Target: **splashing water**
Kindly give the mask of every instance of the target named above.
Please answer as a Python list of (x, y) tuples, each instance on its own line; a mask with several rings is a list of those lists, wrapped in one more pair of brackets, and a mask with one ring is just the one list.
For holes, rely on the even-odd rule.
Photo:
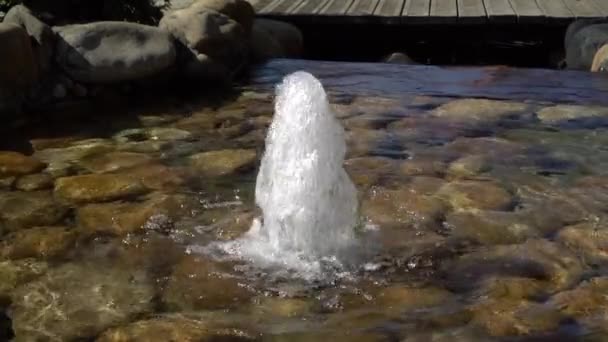
[(286, 77), (278, 87), (274, 116), (266, 141), (266, 149), (257, 178), (255, 196), (257, 205), (262, 209), (263, 217), (254, 221), (250, 230), (243, 238), (223, 245), (225, 251), (263, 266), (277, 266), (294, 271), (301, 277), (315, 278), (329, 266), (334, 270), (342, 268), (344, 256), (356, 244), (355, 231), (358, 205), (356, 189), (343, 168), (343, 163), (346, 150), (344, 130), (330, 109), (326, 94), (320, 82), (307, 72), (297, 72)]

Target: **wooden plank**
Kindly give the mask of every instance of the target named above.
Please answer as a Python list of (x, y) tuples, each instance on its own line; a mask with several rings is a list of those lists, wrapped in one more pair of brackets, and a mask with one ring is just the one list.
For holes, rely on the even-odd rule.
[(403, 8), (402, 14), (403, 22), (408, 23), (424, 23), (428, 21), (428, 17), (430, 13), (430, 0), (407, 0)]
[(518, 21), (522, 23), (541, 22), (545, 21), (545, 16), (543, 12), (539, 7), (536, 1), (532, 0), (510, 0), (512, 6), (518, 18)]
[(606, 0), (591, 0), (600, 11), (600, 14), (604, 17), (608, 17), (608, 1)]
[(578, 18), (601, 17), (600, 13), (600, 9), (595, 7), (595, 6), (591, 1), (585, 0), (563, 0), (566, 5), (574, 15), (577, 19)]
[(340, 15), (344, 15), (350, 7), (355, 0), (330, 0), (319, 12), (319, 14), (324, 15), (333, 15), (335, 16)]
[(459, 22), (471, 24), (478, 23), (483, 23), (487, 21), (487, 13), (484, 5), (482, 0), (458, 0), (458, 18)]
[(375, 9), (378, 4), (378, 0), (355, 0), (348, 10), (347, 9), (346, 15), (359, 16), (371, 16), (374, 12)]
[(545, 16), (549, 19), (568, 19), (574, 17), (573, 13), (572, 13), (562, 0), (537, 0), (538, 5), (541, 10)]
[(378, 16), (387, 17), (400, 17), (404, 6), (406, 1), (404, 0), (380, 0), (375, 10), (374, 15)]
[[(328, 0), (305, 0), (298, 5), (292, 12), (295, 15), (307, 15), (316, 14), (327, 4)], [(289, 0), (292, 1), (294, 0)]]
[(447, 21), (453, 21), (457, 20), (458, 14), (457, 0), (432, 0), (430, 8), (430, 17), (432, 17), (446, 20)]
[(490, 21), (503, 23), (516, 22), (517, 18), (516, 14), (508, 0), (484, 0), (484, 4), (487, 12), (488, 17)]

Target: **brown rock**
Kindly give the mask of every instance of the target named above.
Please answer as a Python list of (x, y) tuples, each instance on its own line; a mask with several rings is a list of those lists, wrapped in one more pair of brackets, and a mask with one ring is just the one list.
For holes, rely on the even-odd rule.
[(60, 221), (67, 213), (67, 208), (56, 202), (53, 197), (51, 192), (47, 191), (36, 191), (32, 192), (0, 192), (0, 217), (4, 223), (5, 227), (10, 231), (37, 226), (53, 225)]
[(525, 111), (529, 106), (523, 103), (491, 100), (483, 99), (458, 99), (442, 105), (433, 111), (433, 115), (450, 120), (463, 120), (471, 122), (492, 122), (515, 114), (519, 114)]
[(604, 265), (608, 260), (608, 231), (607, 227), (600, 224), (590, 223), (583, 223), (565, 227), (558, 233), (557, 240), (561, 242), (583, 256), (587, 263), (593, 265)]
[(129, 152), (110, 152), (105, 154), (86, 158), (80, 161), (79, 164), (89, 171), (96, 173), (106, 173), (143, 164), (149, 163), (154, 159), (146, 154)]
[(29, 157), (17, 152), (7, 151), (0, 151), (0, 178), (25, 175), (35, 173), (41, 171), (46, 165), (33, 157)]
[(456, 181), (445, 184), (438, 192), (439, 196), (444, 197), (451, 206), (457, 210), (466, 209), (502, 210), (509, 210), (514, 204), (514, 198), (509, 192), (494, 182), (472, 181)]
[(31, 258), (44, 259), (57, 257), (65, 253), (72, 247), (76, 240), (77, 235), (74, 231), (67, 227), (37, 227), (15, 232), (6, 237), (2, 245), (2, 249), (0, 253), (10, 259), (16, 259)]
[(190, 157), (192, 166), (204, 175), (212, 177), (228, 175), (252, 169), (255, 165), (257, 158), (256, 150), (236, 149), (234, 150), (222, 150), (199, 153)]
[(43, 190), (48, 189), (53, 187), (54, 181), (51, 175), (44, 173), (37, 173), (39, 174), (34, 174), (22, 176), (17, 180), (15, 185), (17, 189), (24, 191), (30, 191)]
[(20, 260), (0, 261), (0, 306), (4, 306), (10, 303), (11, 293), (18, 287), (37, 278), (46, 272), (48, 268), (47, 262), (38, 261), (31, 259)]
[(55, 184), (55, 196), (62, 201), (75, 204), (81, 203), (102, 202), (114, 200), (126, 197), (140, 195), (149, 191), (140, 180), (130, 175), (120, 174), (91, 174), (87, 175), (83, 175), (59, 178)]

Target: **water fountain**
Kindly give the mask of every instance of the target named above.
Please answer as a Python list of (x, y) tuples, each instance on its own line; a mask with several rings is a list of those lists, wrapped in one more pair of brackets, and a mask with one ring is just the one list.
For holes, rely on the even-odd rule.
[(356, 189), (342, 166), (346, 150), (344, 129), (331, 111), (326, 94), (320, 82), (307, 72), (296, 72), (286, 77), (277, 89), (274, 117), (266, 141), (266, 149), (257, 178), (255, 194), (255, 201), (263, 213), (262, 217), (255, 220), (249, 232), (242, 238), (224, 245), (223, 249), (262, 266), (280, 266), (284, 268), (294, 270), (304, 277), (314, 277), (328, 264), (342, 267), (344, 255), (348, 253), (356, 242), (355, 233), (358, 205)]

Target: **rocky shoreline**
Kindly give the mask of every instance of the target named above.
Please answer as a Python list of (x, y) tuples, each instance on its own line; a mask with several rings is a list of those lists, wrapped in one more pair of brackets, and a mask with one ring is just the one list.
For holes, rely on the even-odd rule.
[(166, 11), (157, 27), (127, 22), (107, 21), (51, 26), (44, 22), (45, 15), (31, 10), (23, 5), (14, 6), (6, 14), (0, 26), (0, 44), (6, 52), (0, 55), (0, 113), (18, 113), (33, 108), (44, 108), (67, 102), (98, 98), (112, 92), (128, 92), (133, 89), (154, 89), (162, 91), (185, 84), (203, 88), (228, 87), (234, 78), (245, 72), (250, 64), (278, 57), (298, 57), (302, 52), (303, 39), (298, 29), (291, 24), (265, 19), (256, 19), (252, 6), (245, 0), (199, 0), (182, 9)]

